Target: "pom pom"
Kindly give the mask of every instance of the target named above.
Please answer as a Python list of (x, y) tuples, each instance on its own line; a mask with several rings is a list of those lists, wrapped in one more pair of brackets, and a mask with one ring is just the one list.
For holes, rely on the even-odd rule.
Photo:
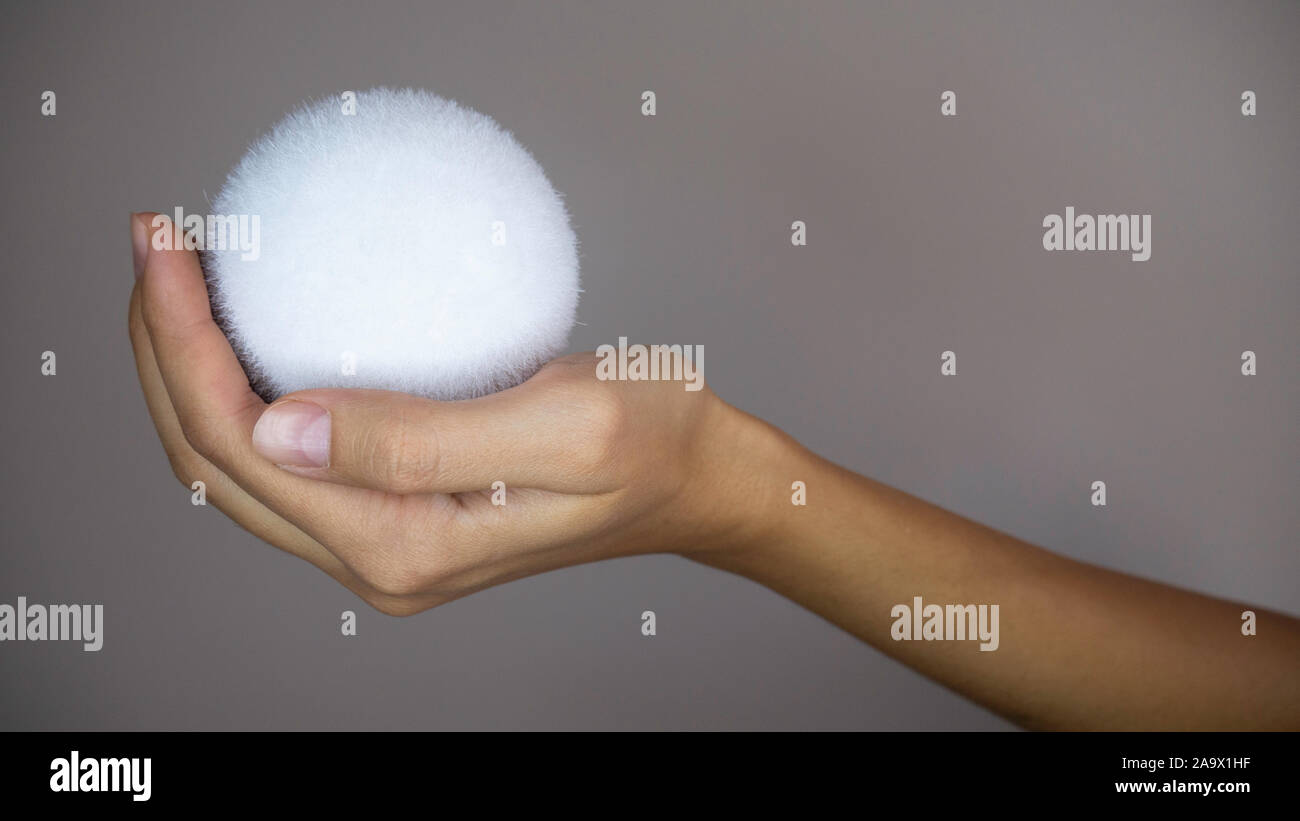
[[(489, 117), (424, 91), (380, 89), (357, 93), (352, 114), (338, 98), (312, 102), (291, 113), (252, 146), (231, 173), (213, 205), (201, 257), (216, 318), (235, 349), (254, 389), (268, 401), (290, 392), (319, 386), (398, 390), (442, 400), (474, 397), (516, 385), (566, 348), (579, 294), (577, 241), (561, 198), (527, 150)], [(259, 225), (251, 252), (230, 243), (231, 216), (246, 216)]]

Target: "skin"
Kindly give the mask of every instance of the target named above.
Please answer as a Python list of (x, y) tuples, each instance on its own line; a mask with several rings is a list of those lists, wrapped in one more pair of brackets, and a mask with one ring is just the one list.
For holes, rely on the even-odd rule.
[[(129, 328), (144, 396), (174, 473), (184, 486), (203, 480), (209, 501), (258, 538), (313, 563), (383, 613), (406, 616), (510, 580), (570, 565), (637, 554), (672, 553), (752, 579), (806, 607), (906, 665), (1025, 727), (1045, 729), (1300, 729), (1300, 620), (1174, 588), (1052, 554), (830, 463), (771, 426), (725, 403), (707, 388), (691, 393), (674, 381), (598, 381), (592, 352), (556, 359), (519, 387), (478, 399), (447, 404), (387, 391), (325, 389), (296, 392), (268, 406), (252, 390), (226, 338), (214, 321), (195, 252), (152, 250), (148, 213), (131, 216), (138, 277), (130, 299)], [(894, 641), (892, 607), (921, 595), (928, 604), (999, 604), (1000, 647), (981, 653), (977, 641)], [(329, 451), (327, 464), (312, 465), (313, 448), (282, 441), (286, 418), (316, 418), (313, 442)], [(809, 504), (791, 505), (791, 483), (806, 482)], [(1241, 613), (1257, 613), (1257, 636), (1243, 637)], [(492, 505), (490, 487), (499, 480), (507, 487), (507, 505)]]

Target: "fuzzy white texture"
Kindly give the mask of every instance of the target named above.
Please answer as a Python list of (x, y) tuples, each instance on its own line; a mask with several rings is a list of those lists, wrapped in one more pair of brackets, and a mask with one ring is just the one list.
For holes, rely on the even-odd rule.
[(339, 97), (309, 102), (286, 117), (248, 149), (213, 203), (214, 216), (255, 215), (260, 221), (260, 254), (247, 260), (238, 248), (218, 249), (215, 220), (208, 223), (204, 263), (216, 314), (259, 391), (271, 398), (313, 386), (392, 389), (442, 400), (469, 398), (517, 385), (566, 348), (579, 295), (577, 239), (562, 200), (529, 152), (492, 118), (425, 91), (379, 89), (357, 93), (355, 115), (344, 114)]

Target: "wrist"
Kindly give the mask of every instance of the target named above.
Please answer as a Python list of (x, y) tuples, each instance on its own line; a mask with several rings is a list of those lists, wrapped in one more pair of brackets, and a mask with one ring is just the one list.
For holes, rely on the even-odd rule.
[(807, 483), (821, 461), (781, 430), (714, 397), (715, 408), (701, 438), (704, 461), (709, 467), (700, 473), (701, 483), (692, 496), (703, 503), (698, 515), (708, 522), (704, 539), (676, 552), (695, 561), (727, 569), (784, 547), (797, 538), (795, 531), (803, 497), (795, 483)]

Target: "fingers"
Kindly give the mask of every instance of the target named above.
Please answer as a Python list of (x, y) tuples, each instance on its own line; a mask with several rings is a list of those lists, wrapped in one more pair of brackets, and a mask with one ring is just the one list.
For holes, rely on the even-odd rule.
[[(133, 291), (129, 315), (129, 328), (139, 376), (149, 410), (176, 476), (187, 489), (197, 479), (207, 483), (209, 501), (239, 525), (257, 537), (316, 566), (380, 611), (393, 616), (410, 615), (439, 603), (436, 596), (405, 596), (382, 590), (320, 542), (260, 503), (189, 446), (166, 391), (142, 316), (140, 290)], [(363, 570), (373, 566), (361, 563)]]
[(459, 492), (488, 489), (495, 483), (570, 492), (589, 492), (604, 453), (602, 429), (610, 426), (591, 401), (581, 402), (546, 388), (527, 384), (508, 391), (468, 401), (436, 402), (401, 393), (384, 391), (324, 389), (302, 391), (283, 398), (262, 414), (252, 437), (257, 450), (275, 464), (295, 467), (297, 473), (397, 494)]
[(149, 411), (177, 479), (188, 489), (196, 479), (208, 485), (208, 499), (220, 510), (257, 537), (315, 565), (364, 598), (375, 593), (325, 547), (260, 504), (189, 447), (165, 389), (142, 317), (140, 291), (135, 288), (130, 301), (128, 325), (139, 378)]
[[(226, 338), (212, 319), (208, 296), (196, 253), (184, 250), (160, 250), (149, 247), (142, 276), (142, 314), (162, 378), (187, 438), (226, 435), (245, 425), (250, 427), (264, 405), (251, 388)], [(209, 442), (190, 440), (201, 452)], [(149, 214), (135, 217), (148, 224)]]
[[(265, 405), (253, 391), (228, 341), (212, 319), (205, 283), (194, 251), (169, 251), (150, 248), (138, 286), (141, 292), (141, 313), (155, 362), (184, 439), (194, 451), (259, 502), (329, 548), (354, 570), (368, 558), (367, 544), (393, 536), (401, 522), (364, 513), (375, 508), (365, 496), (373, 491), (307, 480), (276, 468), (252, 450), (252, 430)], [(428, 514), (436, 519), (437, 509), (430, 506)], [(148, 214), (135, 217), (149, 221)]]
[[(582, 521), (583, 497), (561, 495), (547, 504), (529, 504), (529, 496), (512, 496), (509, 511), (492, 507), (501, 516), (470, 518), (463, 504), (440, 489), (487, 489), (496, 481), (588, 490), (607, 462), (622, 419), (618, 404), (574, 389), (555, 372), (579, 373), (577, 369), (558, 369), (517, 389), (471, 402), (440, 403), (379, 391), (307, 391), (277, 405), (277, 414), (258, 426), (267, 406), (252, 392), (236, 355), (212, 318), (205, 283), (194, 252), (147, 249), (131, 310), (131, 334), (145, 396), (177, 476), (188, 483), (196, 476), (209, 483), (214, 503), (258, 536), (316, 564), (381, 610), (395, 614), (415, 612), (487, 584), (501, 571), (525, 576), (528, 563), (507, 549), (511, 544), (543, 556), (569, 533), (550, 513), (558, 504), (566, 521)], [(334, 482), (315, 481), (275, 466), (277, 461), (295, 461), (305, 457), (329, 471)], [(328, 413), (328, 426), (311, 428), (306, 398)], [(263, 458), (254, 447), (254, 432), (260, 441), (280, 442), (276, 461)], [(284, 451), (284, 426), (303, 431), (290, 454)], [(297, 404), (289, 423), (274, 421), (280, 409)], [(151, 218), (137, 214), (136, 231)]]
[[(600, 523), (584, 500), (594, 493), (610, 504), (620, 483), (615, 475), (628, 426), (620, 393), (596, 382), (594, 367), (559, 360), (516, 389), (465, 402), (435, 402), (386, 391), (306, 390), (267, 407), (253, 391), (229, 343), (212, 318), (207, 291), (196, 253), (149, 248), (144, 256), (138, 288), (138, 318), (131, 329), (146, 396), (179, 476), (209, 470), (221, 489), (223, 508), (260, 536), (312, 560), (349, 586), (363, 585), (374, 595), (360, 594), (377, 607), (415, 610), (490, 582), (498, 572), (526, 574), (526, 554), (545, 555), (569, 536)], [(497, 482), (556, 498), (516, 496), (508, 512), (494, 507), (496, 515), (471, 517), (457, 492), (490, 489)], [(313, 471), (332, 481), (309, 479)]]

